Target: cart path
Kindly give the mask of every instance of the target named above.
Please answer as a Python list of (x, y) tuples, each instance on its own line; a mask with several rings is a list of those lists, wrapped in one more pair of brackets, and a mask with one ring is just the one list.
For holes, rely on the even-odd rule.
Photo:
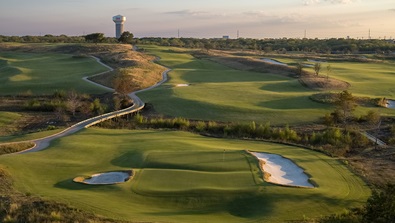
[[(133, 101), (133, 106), (120, 110), (108, 113), (91, 118), (85, 120), (75, 124), (59, 133), (39, 139), (25, 141), (28, 142), (32, 142), (36, 145), (31, 148), (17, 153), (17, 154), (35, 152), (42, 150), (48, 147), (51, 141), (62, 137), (70, 135), (83, 129), (112, 118), (132, 113), (140, 110), (144, 108), (145, 104), (136, 94), (145, 91), (150, 90), (162, 84), (167, 81), (167, 74), (172, 70), (167, 68), (162, 74), (162, 80), (154, 85), (150, 87), (133, 92), (129, 93), (128, 95)], [(113, 71), (114, 69), (107, 65), (103, 63), (98, 58), (91, 56), (99, 63), (110, 70), (93, 75), (94, 76), (101, 75)], [(83, 80), (96, 85), (100, 87), (104, 88), (110, 91), (114, 91), (114, 89), (107, 87), (91, 81), (88, 78), (93, 76), (88, 76), (83, 78)]]

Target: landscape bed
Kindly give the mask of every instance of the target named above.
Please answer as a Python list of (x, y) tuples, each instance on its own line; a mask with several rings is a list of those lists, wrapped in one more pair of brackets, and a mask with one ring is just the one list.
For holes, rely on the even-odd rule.
[[(263, 221), (278, 222), (319, 216), (342, 211), (346, 208), (362, 205), (370, 194), (369, 188), (343, 164), (337, 160), (316, 152), (291, 146), (242, 140), (230, 140), (210, 138), (184, 132), (145, 130), (147, 131), (113, 130), (98, 129), (92, 128), (54, 141), (48, 149), (34, 153), (0, 157), (1, 166), (11, 173), (18, 190), (67, 203), (79, 208), (92, 211), (98, 214), (118, 219), (132, 219), (136, 221), (197, 222), (207, 221), (216, 222), (220, 221), (233, 222)], [(307, 172), (318, 187), (312, 189), (284, 187), (264, 182), (257, 159), (244, 150), (279, 154), (293, 161)], [(122, 171), (133, 170), (135, 174), (132, 180), (121, 184), (96, 186), (74, 183), (73, 178), (80, 175), (91, 175), (98, 172), (107, 172), (115, 169)], [(46, 175), (41, 173), (46, 169)]]

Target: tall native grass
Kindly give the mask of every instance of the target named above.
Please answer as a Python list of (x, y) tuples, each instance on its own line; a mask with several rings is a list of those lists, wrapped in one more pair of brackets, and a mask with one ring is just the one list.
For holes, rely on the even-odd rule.
[(131, 118), (125, 118), (110, 120), (98, 124), (99, 127), (108, 128), (147, 129), (167, 129), (194, 132), (202, 135), (215, 137), (239, 139), (261, 140), (306, 146), (313, 149), (318, 150), (332, 156), (343, 156), (348, 152), (354, 148), (359, 148), (371, 145), (371, 142), (364, 136), (357, 131), (340, 129), (335, 127), (329, 127), (322, 131), (307, 133), (300, 133), (286, 125), (282, 127), (276, 126), (271, 126), (270, 122), (262, 124), (253, 121), (249, 123), (227, 123), (211, 121), (195, 121), (180, 117), (173, 118), (153, 117), (144, 117), (142, 114), (138, 113)]

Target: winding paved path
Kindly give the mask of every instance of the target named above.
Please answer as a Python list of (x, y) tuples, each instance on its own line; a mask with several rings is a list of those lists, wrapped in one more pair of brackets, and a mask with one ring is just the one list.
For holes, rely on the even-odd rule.
[[(152, 89), (158, 86), (167, 81), (167, 73), (172, 69), (168, 69), (162, 73), (162, 80), (156, 84), (150, 87), (127, 94), (133, 101), (133, 106), (120, 110), (108, 113), (85, 120), (78, 123), (66, 129), (59, 133), (53, 135), (38, 139), (34, 140), (30, 140), (27, 142), (32, 142), (36, 145), (29, 149), (20, 152), (18, 153), (27, 153), (39, 151), (44, 149), (49, 146), (51, 141), (65, 136), (70, 135), (82, 129), (87, 128), (91, 126), (109, 119), (132, 113), (140, 110), (144, 108), (145, 104), (136, 94), (145, 91)], [(114, 69), (103, 63), (97, 58), (93, 56), (97, 61), (97, 62), (101, 64), (110, 70), (93, 75), (94, 76), (100, 75), (106, 73), (113, 71)], [(106, 89), (111, 91), (115, 90), (91, 81), (88, 78), (90, 77), (85, 77), (82, 79), (98, 86)]]

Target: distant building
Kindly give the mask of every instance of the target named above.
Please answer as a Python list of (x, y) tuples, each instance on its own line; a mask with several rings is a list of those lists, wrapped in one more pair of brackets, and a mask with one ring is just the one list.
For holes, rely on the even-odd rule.
[(231, 38), (227, 35), (226, 35), (221, 38), (226, 40)]
[(126, 20), (126, 17), (125, 17), (121, 15), (115, 15), (117, 16), (113, 16), (113, 18), (112, 18), (116, 25), (115, 28), (115, 36), (117, 39), (120, 38), (120, 37), (124, 31), (123, 25)]

